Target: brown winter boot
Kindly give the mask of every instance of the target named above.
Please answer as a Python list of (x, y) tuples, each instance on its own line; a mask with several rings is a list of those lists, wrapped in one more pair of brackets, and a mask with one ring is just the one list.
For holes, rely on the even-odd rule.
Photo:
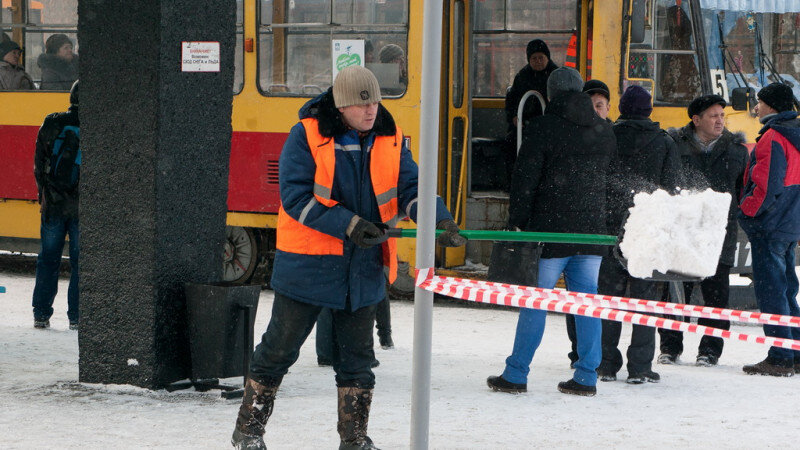
[(748, 374), (753, 375), (762, 375), (786, 377), (794, 376), (795, 372), (793, 365), (786, 365), (769, 357), (764, 360), (755, 364), (743, 366), (743, 371)]
[(354, 387), (338, 387), (338, 420), (337, 429), (341, 439), (339, 450), (377, 450), (371, 439), (367, 436), (367, 429), (373, 390)]
[(236, 449), (267, 450), (263, 440), (264, 428), (272, 412), (274, 401), (281, 379), (271, 379), (262, 384), (252, 379), (248, 379), (244, 389), (243, 401), (239, 411), (231, 442)]

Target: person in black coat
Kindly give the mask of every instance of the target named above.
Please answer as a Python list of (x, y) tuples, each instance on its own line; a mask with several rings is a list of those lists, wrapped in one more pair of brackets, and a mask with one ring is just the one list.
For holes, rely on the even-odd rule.
[[(527, 127), (512, 181), (509, 209), (509, 227), (528, 231), (571, 233), (606, 234), (606, 188), (609, 169), (615, 161), (616, 141), (610, 124), (596, 115), (589, 95), (580, 91), (584, 84), (578, 72), (570, 68), (559, 68), (552, 73), (547, 83), (549, 102), (544, 115), (534, 118)], [(544, 244), (539, 264), (538, 287), (553, 288), (561, 275), (565, 275), (568, 290), (596, 294), (601, 256), (608, 250), (600, 245), (555, 244)], [(506, 366), (502, 375), (489, 377), (486, 382), (493, 390), (513, 393), (526, 391), (530, 363), (544, 333), (545, 311), (521, 307), (512, 354), (506, 360)], [(572, 379), (558, 384), (558, 388), (562, 393), (591, 396), (596, 394), (597, 367), (601, 358), (601, 325), (599, 319), (582, 316), (576, 318), (579, 356)]]
[[(526, 92), (533, 90), (539, 92), (547, 102), (547, 80), (551, 73), (559, 67), (550, 58), (550, 52), (546, 43), (540, 39), (534, 39), (527, 44), (526, 51), (527, 63), (516, 75), (512, 85), (507, 92), (505, 102), (505, 113), (508, 124), (504, 147), (506, 166), (513, 171), (513, 165), (517, 155), (517, 126), (518, 120), (517, 115), (519, 103)], [(532, 118), (542, 115), (543, 107), (538, 99), (530, 98), (526, 101), (523, 113), (523, 127), (527, 126)], [(509, 180), (513, 174), (509, 171)]]
[[(511, 87), (506, 94), (505, 109), (509, 132), (516, 132), (517, 120), (517, 115), (519, 103), (524, 94), (530, 90), (538, 91), (547, 100), (547, 80), (551, 73), (559, 67), (550, 59), (550, 52), (546, 43), (539, 38), (528, 42), (526, 49), (527, 63), (516, 75)], [(523, 124), (526, 125), (534, 117), (542, 115), (542, 108), (538, 101), (532, 99), (527, 101), (523, 113)]]
[[(613, 127), (617, 142), (619, 165), (618, 179), (611, 185), (608, 193), (609, 211), (608, 220), (609, 232), (617, 235), (621, 233), (628, 210), (633, 204), (633, 192), (651, 192), (660, 188), (673, 193), (682, 182), (682, 169), (677, 147), (673, 139), (655, 122), (649, 119), (652, 109), (652, 98), (648, 91), (638, 86), (631, 86), (623, 93), (619, 104), (620, 116)], [(599, 275), (598, 292), (603, 295), (620, 296), (651, 300), (659, 299), (657, 283), (632, 277), (621, 263), (612, 255), (604, 256)], [(661, 376), (651, 369), (655, 350), (655, 328), (633, 324), (631, 342), (627, 351), (628, 384), (658, 382)], [(602, 381), (614, 381), (623, 363), (622, 355), (618, 348), (621, 331), (621, 322), (602, 320), (602, 361), (598, 369), (598, 375)]]
[[(677, 143), (688, 189), (703, 189), (710, 188), (715, 191), (732, 194), (725, 239), (715, 275), (699, 282), (705, 306), (727, 308), (729, 299), (729, 277), (734, 258), (738, 229), (736, 217), (748, 152), (743, 144), (745, 138), (741, 133), (733, 134), (725, 128), (724, 115), (725, 99), (716, 95), (708, 95), (695, 98), (687, 109), (692, 122), (680, 129), (670, 129), (669, 133)], [(682, 332), (659, 328), (661, 354), (657, 362), (664, 364), (675, 364), (683, 349)], [(708, 367), (717, 364), (723, 348), (723, 338), (702, 336), (695, 364)], [(727, 321), (700, 318), (697, 324), (728, 330), (731, 322)], [(690, 303), (694, 283), (684, 283), (685, 302)]]

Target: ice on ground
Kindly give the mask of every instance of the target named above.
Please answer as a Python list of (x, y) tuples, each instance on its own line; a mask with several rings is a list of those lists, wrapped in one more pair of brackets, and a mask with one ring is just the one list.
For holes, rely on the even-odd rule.
[(695, 277), (707, 277), (715, 274), (725, 235), (731, 198), (730, 194), (716, 192), (710, 189), (701, 192), (683, 191), (676, 195), (671, 195), (662, 189), (651, 193), (637, 193), (634, 197), (634, 206), (630, 208), (620, 249), (628, 263), (627, 270), (633, 277), (650, 278), (654, 271), (665, 273), (669, 271)]

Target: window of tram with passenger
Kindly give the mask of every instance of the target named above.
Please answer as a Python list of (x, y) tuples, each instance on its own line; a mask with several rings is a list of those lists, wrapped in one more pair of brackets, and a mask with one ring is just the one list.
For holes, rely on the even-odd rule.
[(56, 2), (28, 1), (13, 2), (9, 0), (3, 0), (0, 16), (0, 24), (5, 38), (11, 38), (22, 50), (22, 65), (33, 81), (35, 87), (42, 90), (59, 91), (68, 91), (78, 76), (77, 6), (78, 0), (64, 0)]
[[(258, 72), (258, 86), (263, 94), (274, 96), (314, 96), (327, 90), (333, 83), (332, 48), (334, 41), (362, 41), (363, 51), (356, 53), (359, 64), (371, 69), (379, 80), (383, 97), (401, 97), (407, 89), (407, 79), (405, 61), (408, 49), (408, 0), (307, 0), (285, 3), (272, 0), (260, 0), (258, 4), (259, 9), (258, 38), (259, 45)], [(381, 61), (378, 54), (384, 49), (386, 57), (392, 56), (391, 60)]]

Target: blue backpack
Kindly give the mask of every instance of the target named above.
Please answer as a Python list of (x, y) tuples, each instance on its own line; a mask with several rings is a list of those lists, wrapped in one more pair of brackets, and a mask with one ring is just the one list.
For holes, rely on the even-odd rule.
[(64, 126), (53, 144), (53, 148), (49, 163), (49, 167), (46, 173), (50, 186), (62, 192), (68, 192), (73, 190), (78, 186), (80, 175), (81, 156), (79, 132), (79, 127), (75, 126)]

